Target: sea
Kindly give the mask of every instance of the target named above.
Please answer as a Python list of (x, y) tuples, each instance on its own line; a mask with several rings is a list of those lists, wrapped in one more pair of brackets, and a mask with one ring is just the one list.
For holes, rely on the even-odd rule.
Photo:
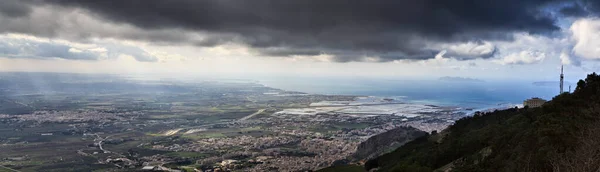
[(383, 79), (357, 78), (275, 78), (273, 79), (262, 79), (257, 82), (269, 87), (292, 91), (298, 91), (312, 94), (343, 95), (372, 96), (405, 101), (409, 103), (414, 103), (441, 106), (453, 106), (478, 110), (500, 109), (502, 108), (520, 106), (525, 99), (537, 97), (549, 100), (558, 94), (559, 90), (558, 85), (536, 85), (531, 81), (453, 81), (431, 80), (405, 80)]

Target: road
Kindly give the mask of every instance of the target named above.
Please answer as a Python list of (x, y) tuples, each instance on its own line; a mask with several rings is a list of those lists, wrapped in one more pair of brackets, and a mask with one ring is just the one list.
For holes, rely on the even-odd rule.
[(100, 137), (98, 134), (94, 133), (95, 134), (85, 134), (88, 135), (94, 135), (97, 137), (93, 140), (96, 141), (98, 141), (97, 145), (98, 145), (100, 150), (101, 150), (105, 153), (111, 153), (110, 151), (106, 150), (102, 147), (102, 142), (114, 135), (115, 134), (107, 136), (104, 138)]
[(256, 112), (240, 119), (240, 121), (243, 121), (251, 118), (265, 111), (267, 109), (261, 109)]
[(111, 151), (109, 151), (103, 148), (102, 146), (102, 142), (106, 140), (110, 137), (114, 135), (110, 135), (108, 136), (107, 136), (103, 139), (102, 139), (98, 142), (99, 148), (100, 149), (105, 153), (111, 153)]
[[(204, 127), (210, 126), (218, 124), (222, 124), (231, 123), (229, 122), (221, 122), (217, 123), (214, 123), (201, 125), (188, 127), (180, 128), (169, 130), (162, 135), (168, 136), (176, 134), (183, 130), (201, 129)], [(261, 109), (256, 112), (240, 119), (237, 121), (244, 121), (249, 119), (265, 111), (267, 109)], [(189, 134), (191, 133), (186, 133)]]
[(169, 130), (162, 135), (166, 136), (170, 136), (175, 134), (182, 130), (182, 128), (178, 128), (178, 129)]

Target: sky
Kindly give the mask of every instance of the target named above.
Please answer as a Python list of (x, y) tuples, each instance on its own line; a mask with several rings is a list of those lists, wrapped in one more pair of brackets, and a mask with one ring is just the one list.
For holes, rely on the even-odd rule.
[(248, 77), (252, 76), (351, 77), (413, 78), (433, 78), (452, 76), (494, 80), (530, 80), (537, 81), (556, 80), (562, 64), (568, 81), (584, 78), (586, 74), (600, 70), (600, 0), (391, 0), (387, 1), (341, 0), (167, 0), (2, 0), (0, 7), (0, 71), (88, 73), (167, 75), (177, 77), (182, 76)]

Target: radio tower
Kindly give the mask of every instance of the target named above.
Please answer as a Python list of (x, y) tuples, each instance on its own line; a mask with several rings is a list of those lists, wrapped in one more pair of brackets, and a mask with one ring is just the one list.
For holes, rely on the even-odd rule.
[(561, 68), (560, 81), (560, 94), (564, 93), (563, 92), (563, 81), (564, 83), (563, 79), (564, 81), (563, 67), (561, 64)]

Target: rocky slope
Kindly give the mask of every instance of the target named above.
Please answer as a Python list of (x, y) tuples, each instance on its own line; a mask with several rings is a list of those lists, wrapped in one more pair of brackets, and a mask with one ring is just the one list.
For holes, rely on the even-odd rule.
[(352, 157), (352, 159), (357, 160), (368, 160), (394, 150), (402, 145), (419, 137), (426, 135), (427, 133), (423, 131), (410, 127), (400, 127), (371, 137), (367, 140), (363, 142), (357, 147), (357, 151)]

